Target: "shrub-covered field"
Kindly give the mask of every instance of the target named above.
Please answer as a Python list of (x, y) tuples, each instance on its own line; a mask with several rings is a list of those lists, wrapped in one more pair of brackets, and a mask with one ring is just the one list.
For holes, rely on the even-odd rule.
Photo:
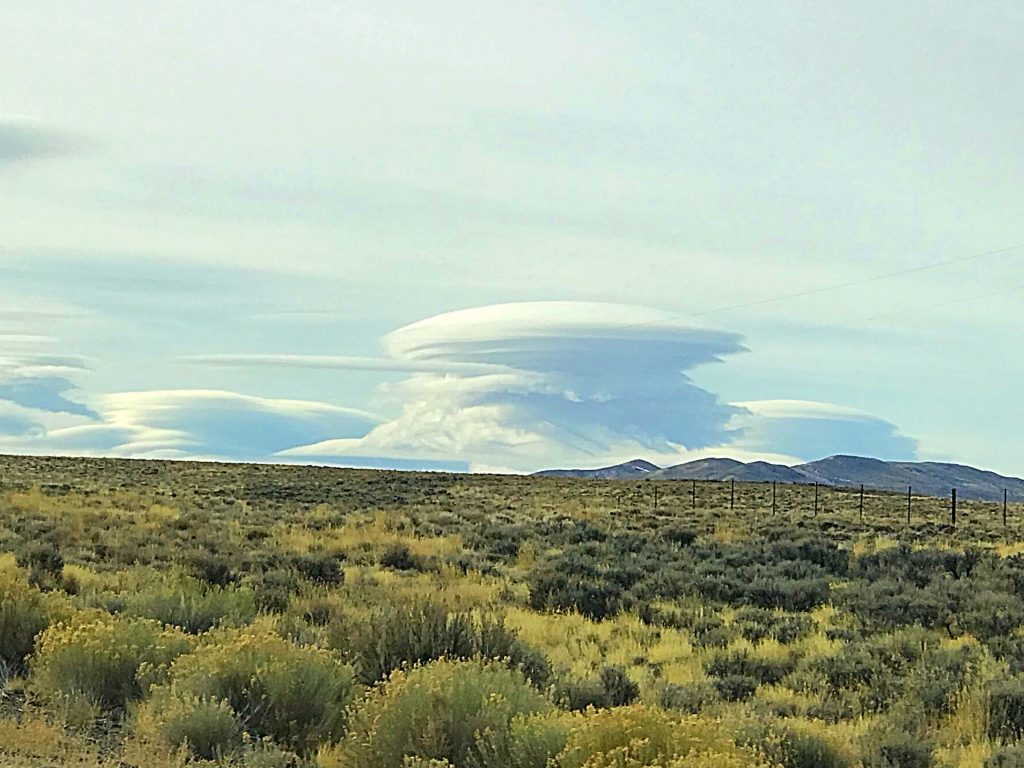
[(869, 493), (861, 519), (858, 493), (828, 489), (813, 515), (812, 489), (779, 486), (775, 515), (767, 485), (739, 485), (733, 509), (727, 484), (699, 484), (695, 510), (689, 483), (661, 481), (655, 509), (652, 483), (381, 472), (260, 466), (0, 457), (0, 765), (16, 768), (51, 766), (164, 768), (191, 764), (312, 768), (608, 768), (1019, 766), (1024, 760), (1024, 510), (1012, 506), (1004, 528), (1001, 506), (968, 502), (951, 528), (945, 500), (916, 498), (910, 525), (901, 498)]

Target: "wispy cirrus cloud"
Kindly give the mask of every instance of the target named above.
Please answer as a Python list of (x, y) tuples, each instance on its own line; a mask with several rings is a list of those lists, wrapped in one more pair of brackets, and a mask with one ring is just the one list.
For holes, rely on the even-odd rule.
[(58, 310), (48, 310), (21, 308), (14, 309), (10, 308), (1, 308), (0, 313), (0, 327), (8, 324), (12, 325), (33, 324), (57, 320), (71, 319), (79, 315), (73, 312)]
[(508, 372), (512, 370), (506, 366), (486, 363), (447, 361), (423, 361), (378, 357), (335, 355), (271, 354), (207, 354), (180, 357), (181, 362), (214, 367), (235, 368), (277, 368), (378, 371), (383, 372), (477, 374)]

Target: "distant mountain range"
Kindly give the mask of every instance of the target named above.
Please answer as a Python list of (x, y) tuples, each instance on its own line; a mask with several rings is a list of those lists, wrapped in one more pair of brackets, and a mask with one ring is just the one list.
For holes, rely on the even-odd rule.
[(937, 462), (889, 462), (871, 458), (838, 455), (793, 467), (759, 461), (747, 463), (725, 458), (702, 459), (664, 468), (640, 459), (613, 466), (594, 469), (545, 470), (534, 475), (546, 477), (568, 477), (613, 480), (735, 480), (739, 482), (771, 482), (806, 484), (818, 483), (835, 486), (858, 486), (862, 484), (871, 489), (905, 492), (909, 485), (917, 495), (947, 496), (952, 488), (957, 488), (960, 498), (977, 500), (1002, 501), (1005, 488), (1010, 501), (1024, 502), (1024, 479), (1004, 476), (963, 465)]

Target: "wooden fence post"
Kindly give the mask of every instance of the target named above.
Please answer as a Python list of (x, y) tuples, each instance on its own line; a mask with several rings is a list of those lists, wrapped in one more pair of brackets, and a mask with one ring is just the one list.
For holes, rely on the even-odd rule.
[(907, 503), (907, 524), (910, 525), (911, 523), (912, 496), (912, 486), (908, 486)]
[(951, 495), (951, 524), (954, 528), (956, 526), (957, 518), (957, 489), (953, 487)]

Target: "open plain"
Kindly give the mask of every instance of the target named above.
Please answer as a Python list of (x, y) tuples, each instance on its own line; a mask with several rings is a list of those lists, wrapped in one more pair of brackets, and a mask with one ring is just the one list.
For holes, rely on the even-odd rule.
[(868, 491), (861, 511), (860, 489), (820, 489), (816, 515), (813, 487), (777, 485), (774, 515), (769, 484), (614, 481), (371, 471), (259, 465), (10, 457), (0, 459), (0, 756), (9, 767), (186, 765), (513, 768), (600, 766), (1018, 766), (1024, 713), (1024, 508), (986, 503), (962, 504), (953, 528), (947, 499), (914, 497), (908, 525), (906, 496)]

